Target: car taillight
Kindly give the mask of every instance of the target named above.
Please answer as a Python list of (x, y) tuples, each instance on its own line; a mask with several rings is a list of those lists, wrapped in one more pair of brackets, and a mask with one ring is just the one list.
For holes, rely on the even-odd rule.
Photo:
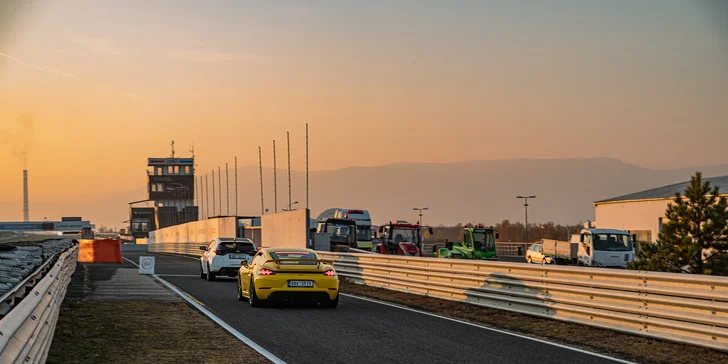
[(336, 276), (336, 272), (333, 270), (331, 269), (326, 271), (323, 273), (326, 277), (327, 276), (331, 277)]
[(215, 254), (218, 255), (223, 255), (223, 251), (221, 250), (215, 250)]
[(275, 271), (268, 269), (263, 268), (265, 269), (260, 269), (258, 272), (259, 275), (274, 275), (276, 274)]

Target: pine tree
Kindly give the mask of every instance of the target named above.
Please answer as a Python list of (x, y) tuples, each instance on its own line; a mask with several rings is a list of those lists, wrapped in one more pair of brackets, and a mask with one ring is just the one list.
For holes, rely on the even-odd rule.
[(657, 244), (641, 244), (636, 258), (629, 268), (655, 271), (699, 274), (728, 275), (728, 204), (725, 197), (719, 197), (719, 187), (711, 188), (710, 183), (702, 181), (702, 175), (699, 171), (691, 180), (683, 198), (676, 192), (673, 203), (669, 204), (665, 216), (667, 220), (659, 234)]

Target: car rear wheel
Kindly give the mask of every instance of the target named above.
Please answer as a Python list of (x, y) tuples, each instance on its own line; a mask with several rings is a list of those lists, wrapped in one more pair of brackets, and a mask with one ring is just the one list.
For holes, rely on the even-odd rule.
[(239, 277), (238, 275), (237, 282), (237, 297), (239, 301), (244, 301), (245, 299), (245, 298), (242, 293), (242, 291), (241, 282)]
[(249, 303), (251, 307), (258, 307), (262, 306), (262, 300), (257, 297), (256, 293), (253, 279), (251, 278), (249, 289)]
[(337, 294), (336, 298), (323, 303), (324, 308), (335, 308), (338, 306), (339, 298), (339, 294)]
[(215, 275), (211, 270), (209, 264), (207, 266), (207, 274), (206, 276), (208, 281), (214, 281), (215, 279)]

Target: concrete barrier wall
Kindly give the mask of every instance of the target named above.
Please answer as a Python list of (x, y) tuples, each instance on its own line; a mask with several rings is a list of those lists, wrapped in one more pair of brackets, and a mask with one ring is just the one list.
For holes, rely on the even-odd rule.
[(236, 217), (223, 217), (186, 223), (169, 227), (150, 232), (148, 242), (148, 252), (167, 252), (183, 254), (190, 254), (199, 255), (199, 246), (206, 246), (214, 239), (219, 237), (226, 238), (235, 238), (237, 221)]
[(148, 241), (149, 244), (169, 243), (195, 243), (198, 245), (205, 245), (217, 237), (232, 238), (236, 237), (236, 226), (237, 222), (235, 217), (225, 217), (191, 222), (173, 226), (151, 232)]
[(261, 219), (261, 247), (307, 248), (308, 243), (310, 230), (309, 231), (310, 221), (309, 223), (310, 211), (307, 209), (289, 211), (273, 214), (263, 215)]

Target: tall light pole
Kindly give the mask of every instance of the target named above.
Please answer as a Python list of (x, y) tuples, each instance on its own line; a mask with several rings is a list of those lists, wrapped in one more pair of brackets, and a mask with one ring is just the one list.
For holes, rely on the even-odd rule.
[(424, 211), (430, 209), (427, 207), (423, 207), (425, 208), (413, 208), (414, 211), (419, 211), (419, 222), (421, 226), (424, 226), (423, 220), (423, 216), (422, 211)]
[(292, 205), (295, 205), (299, 203), (300, 202), (297, 201), (293, 202), (288, 205), (288, 209), (284, 211), (291, 211), (292, 207)]
[(524, 199), (525, 201), (524, 205), (525, 209), (525, 242), (527, 243), (529, 242), (528, 237), (528, 198), (532, 199), (536, 198), (535, 194), (530, 196), (517, 196), (518, 199)]

